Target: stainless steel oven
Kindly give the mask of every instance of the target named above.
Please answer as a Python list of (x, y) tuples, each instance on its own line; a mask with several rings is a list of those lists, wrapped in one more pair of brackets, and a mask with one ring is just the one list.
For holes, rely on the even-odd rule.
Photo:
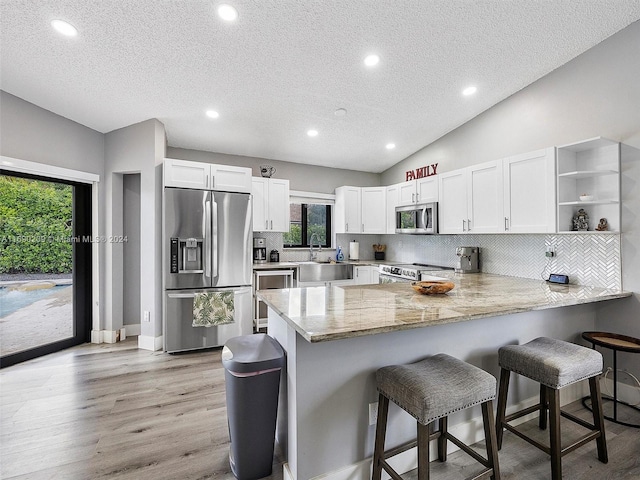
[(424, 272), (442, 271), (447, 270), (454, 271), (453, 267), (445, 267), (426, 264), (413, 263), (413, 264), (379, 265), (379, 284), (394, 283), (402, 282), (406, 283), (410, 282), (423, 280)]

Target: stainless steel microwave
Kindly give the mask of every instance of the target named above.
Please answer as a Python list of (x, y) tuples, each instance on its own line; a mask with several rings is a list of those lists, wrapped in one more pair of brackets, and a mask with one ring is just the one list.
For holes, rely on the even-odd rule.
[(403, 206), (398, 206), (395, 208), (396, 222), (396, 233), (417, 234), (434, 234), (438, 233), (438, 213), (437, 202)]

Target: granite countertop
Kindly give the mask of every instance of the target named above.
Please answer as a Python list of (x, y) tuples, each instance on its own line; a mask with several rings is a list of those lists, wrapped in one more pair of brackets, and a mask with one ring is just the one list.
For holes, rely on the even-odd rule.
[(455, 288), (445, 295), (421, 295), (416, 293), (408, 283), (399, 283), (372, 285), (297, 288), (278, 290), (264, 290), (257, 292), (258, 297), (276, 312), (305, 339), (312, 343), (472, 320), (487, 317), (603, 301), (631, 296), (630, 292), (586, 286), (550, 284), (546, 281), (479, 273), (462, 275), (447, 271), (439, 271), (433, 275), (447, 278), (455, 283)]

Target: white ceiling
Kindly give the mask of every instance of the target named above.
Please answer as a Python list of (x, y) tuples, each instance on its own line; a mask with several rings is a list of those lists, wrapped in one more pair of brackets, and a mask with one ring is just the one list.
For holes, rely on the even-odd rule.
[[(103, 133), (152, 118), (163, 121), (170, 146), (375, 172), (383, 171), (640, 18), (639, 0), (197, 0), (1, 0), (0, 30), (1, 36), (1, 89)], [(74, 39), (61, 36), (49, 26), (52, 19), (61, 18), (75, 25), (80, 32)], [(235, 24), (224, 23), (214, 12), (220, 2), (235, 5), (240, 15)], [(376, 68), (364, 67), (363, 58), (373, 52), (382, 58)], [(463, 97), (460, 90), (473, 83), (479, 90), (473, 97)], [(220, 117), (212, 121), (203, 114), (208, 109), (218, 110)], [(314, 139), (305, 134), (310, 127), (320, 132)], [(346, 108), (346, 116), (334, 116), (336, 108)], [(394, 151), (384, 149), (390, 141), (398, 145)]]

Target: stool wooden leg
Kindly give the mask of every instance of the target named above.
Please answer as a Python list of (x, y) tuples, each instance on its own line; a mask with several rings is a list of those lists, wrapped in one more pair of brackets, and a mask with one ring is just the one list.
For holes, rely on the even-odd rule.
[(510, 371), (505, 369), (501, 369), (497, 408), (496, 427), (496, 437), (498, 450), (500, 450), (502, 446), (503, 430), (503, 426), (505, 419), (507, 396), (509, 383)]
[(548, 401), (546, 393), (548, 391), (544, 385), (540, 384), (540, 400), (539, 423), (539, 428), (542, 430), (546, 430), (547, 426), (547, 421)]
[(493, 402), (490, 400), (482, 404), (483, 424), (484, 426), (485, 440), (487, 452), (487, 456), (489, 467), (493, 469), (491, 477), (492, 480), (500, 480), (500, 475), (497, 451), (496, 434), (494, 426), (493, 411)]
[(418, 461), (418, 480), (429, 480), (429, 425), (423, 425), (417, 421), (417, 439)]
[(603, 463), (608, 463), (608, 456), (606, 442), (601, 394), (599, 380), (599, 376), (589, 378), (590, 393), (591, 397), (594, 426), (600, 432), (600, 436), (596, 439), (598, 455), (599, 460)]
[(384, 456), (384, 447), (387, 423), (389, 400), (386, 396), (379, 394), (378, 411), (374, 452), (372, 476), (372, 480), (381, 480), (382, 466), (381, 461)]
[(446, 435), (448, 427), (447, 417), (443, 417), (439, 419), (439, 427), (440, 435), (437, 440), (438, 452), (438, 459), (443, 462), (447, 460), (447, 440)]
[(562, 480), (561, 452), (560, 418), (560, 407), (559, 390), (550, 388), (545, 386), (546, 392), (546, 396), (549, 401), (549, 423), (550, 445), (552, 480)]

